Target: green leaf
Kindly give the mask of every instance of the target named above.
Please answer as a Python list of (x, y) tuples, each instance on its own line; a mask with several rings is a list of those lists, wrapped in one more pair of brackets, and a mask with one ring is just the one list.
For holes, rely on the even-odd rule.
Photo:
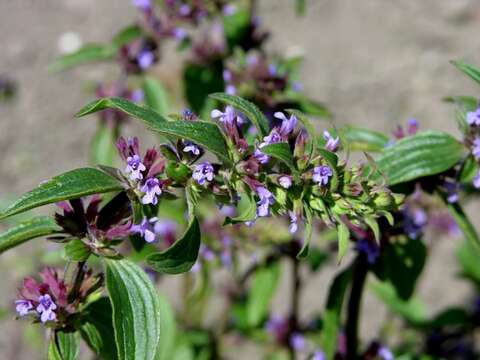
[(337, 338), (341, 324), (341, 313), (345, 295), (353, 273), (351, 266), (344, 270), (335, 277), (329, 290), (326, 307), (326, 310), (322, 319), (323, 321), (323, 327), (321, 335), (321, 340), (322, 348), (325, 353), (326, 359), (331, 360), (333, 359), (337, 348)]
[[(81, 335), (93, 350), (97, 352), (96, 348), (100, 348), (98, 352), (103, 359), (113, 360), (118, 359), (113, 326), (112, 313), (112, 305), (108, 297), (103, 297), (93, 302), (88, 304), (86, 308), (82, 311), (82, 316), (85, 321), (81, 328)], [(96, 330), (96, 331), (92, 329), (93, 326)]]
[(257, 206), (255, 201), (251, 193), (240, 193), (240, 199), (238, 203), (237, 210), (238, 216), (232, 218), (226, 217), (223, 225), (232, 224), (243, 223), (247, 221), (251, 221), (255, 218)]
[(77, 51), (63, 56), (56, 59), (53, 63), (49, 65), (49, 70), (57, 72), (61, 71), (83, 64), (91, 62), (108, 60), (113, 58), (116, 52), (116, 48), (109, 45), (95, 44), (86, 44), (81, 48)]
[(294, 97), (294, 101), (297, 101), (299, 110), (308, 115), (324, 118), (331, 118), (332, 114), (328, 108), (323, 104), (319, 102), (309, 99), (302, 95), (303, 96), (298, 96)]
[(451, 136), (445, 133), (436, 131), (423, 132), (411, 137), (407, 137), (400, 140), (393, 145), (386, 148), (380, 157), (376, 159), (377, 166), (381, 174), (376, 173), (379, 178), (384, 174), (389, 185), (393, 185), (432, 175), (441, 173), (449, 169), (457, 163), (461, 158), (464, 150), (463, 145)]
[(457, 261), (461, 267), (461, 272), (463, 276), (468, 278), (480, 285), (480, 267), (478, 263), (479, 256), (478, 249), (472, 245), (469, 241), (465, 241), (457, 248), (456, 255)]
[(91, 323), (87, 322), (81, 325), (80, 330), (81, 335), (84, 340), (93, 351), (97, 354), (101, 354), (102, 349), (104, 345), (101, 334), (97, 328)]
[(103, 193), (122, 190), (122, 185), (115, 179), (101, 171), (93, 168), (79, 168), (54, 177), (47, 181), (43, 182), (37, 187), (24, 195), (15, 202), (0, 212), (0, 219), (2, 219), (40, 206), (65, 200), (80, 198), (87, 195)]
[(176, 326), (175, 315), (174, 310), (170, 304), (165, 296), (159, 296), (161, 322), (160, 329), (161, 336), (160, 339), (155, 360), (168, 360), (172, 359), (175, 352), (175, 343), (177, 331)]
[(134, 24), (135, 25), (130, 25), (122, 29), (116, 34), (112, 40), (111, 44), (117, 48), (118, 48), (132, 41), (139, 37), (143, 34), (143, 30), (138, 25)]
[(66, 258), (71, 261), (74, 261), (78, 262), (87, 260), (91, 252), (87, 245), (80, 240), (78, 239), (74, 239), (67, 243), (64, 248)]
[(290, 148), (288, 144), (284, 142), (279, 142), (281, 143), (277, 143), (266, 145), (261, 148), (261, 152), (267, 155), (277, 159), (284, 163), (287, 167), (288, 166), (293, 173), (298, 173), (295, 167), (292, 154)]
[(296, 9), (297, 15), (301, 15), (301, 16), (305, 15), (306, 7), (306, 0), (296, 0)]
[(160, 335), (160, 303), (153, 285), (142, 268), (127, 260), (113, 260), (105, 259), (105, 265), (106, 285), (113, 310), (113, 320), (119, 360), (149, 360), (154, 359), (159, 341)]
[(390, 139), (385, 135), (379, 132), (358, 127), (350, 126), (346, 126), (340, 130), (343, 137), (351, 150), (357, 151), (380, 152), (384, 150), (388, 143)]
[(230, 49), (233, 49), (247, 40), (246, 37), (250, 35), (250, 28), (251, 24), (250, 13), (246, 8), (237, 9), (233, 14), (223, 17), (223, 25), (226, 39)]
[(146, 259), (147, 265), (156, 271), (171, 274), (177, 274), (189, 271), (197, 260), (201, 237), (199, 224), (197, 219), (193, 217), (184, 235), (169, 248), (163, 252), (159, 252), (149, 255)]
[(10, 228), (6, 231), (0, 234), (0, 254), (29, 240), (36, 238), (60, 232), (61, 228), (57, 225), (52, 218), (45, 216), (39, 216), (20, 223)]
[(236, 109), (240, 111), (247, 116), (257, 129), (261, 136), (265, 136), (269, 131), (269, 124), (267, 119), (264, 115), (256, 105), (248, 101), (237, 96), (230, 95), (223, 93), (215, 93), (210, 95), (210, 97), (219, 101), (226, 104), (230, 105)]
[(251, 281), (251, 285), (248, 293), (248, 297), (246, 307), (247, 322), (252, 327), (256, 327), (264, 320), (268, 313), (270, 306), (271, 299), (275, 292), (278, 283), (280, 270), (278, 262), (273, 262), (267, 266), (258, 268), (253, 275)]
[(348, 228), (343, 222), (339, 222), (337, 226), (338, 242), (338, 250), (337, 261), (340, 262), (346, 253), (348, 247), (350, 235), (350, 232)]
[(426, 313), (424, 305), (417, 297), (413, 297), (406, 301), (398, 297), (394, 288), (389, 282), (374, 282), (369, 284), (374, 294), (388, 306), (391, 311), (401, 316), (410, 323), (415, 324), (426, 322)]
[(223, 65), (221, 61), (218, 61), (207, 65), (195, 64), (191, 63), (185, 66), (183, 75), (184, 93), (190, 107), (196, 114), (203, 114), (205, 109), (208, 105), (208, 95), (215, 92), (222, 91), (225, 87), (222, 73), (223, 71)]
[(119, 98), (105, 98), (93, 101), (80, 110), (76, 115), (78, 117), (84, 116), (107, 108), (111, 108), (122, 111), (131, 116), (143, 121), (151, 130), (167, 136), (173, 136), (191, 141), (202, 146), (213, 153), (220, 159), (230, 163), (224, 138), (220, 130), (216, 124), (210, 122), (198, 121), (170, 121), (155, 111), (144, 107), (139, 106), (125, 99)]
[(304, 225), (304, 237), (302, 247), (296, 257), (300, 260), (303, 259), (307, 258), (309, 254), (309, 246), (312, 235), (313, 229), (313, 224), (312, 213), (311, 209), (307, 206), (304, 206), (304, 212), (305, 216)]
[(468, 218), (467, 216), (458, 202), (454, 203), (451, 203), (446, 200), (445, 197), (442, 197), (447, 208), (451, 216), (452, 216), (460, 230), (461, 230), (467, 240), (472, 244), (472, 248), (476, 250), (476, 253), (480, 255), (480, 239), (477, 232), (475, 228)]
[(451, 63), (458, 69), (468, 76), (472, 79), (479, 84), (480, 84), (480, 69), (474, 66), (464, 63), (466, 62), (460, 61), (452, 61)]
[(376, 241), (378, 244), (380, 241), (380, 229), (378, 224), (375, 218), (368, 216), (365, 215), (363, 218), (363, 221), (369, 226), (373, 233)]
[(384, 280), (388, 280), (393, 286), (399, 298), (403, 300), (408, 300), (414, 293), (416, 283), (423, 270), (426, 261), (427, 251), (426, 247), (420, 239), (406, 239), (399, 239), (397, 242), (389, 244), (384, 248), (384, 252), (375, 265), (373, 270), (379, 279)]
[(97, 130), (95, 134), (92, 139), (91, 146), (91, 164), (97, 164), (106, 165), (110, 166), (114, 164), (114, 161), (117, 155), (117, 150), (115, 146), (115, 142), (117, 137), (113, 128), (102, 123), (99, 123)]
[(150, 108), (156, 111), (160, 114), (166, 116), (169, 112), (169, 103), (167, 93), (161, 83), (155, 78), (146, 75), (143, 84), (143, 88), (145, 104)]
[(79, 353), (79, 344), (78, 337), (77, 333), (71, 332), (56, 331), (51, 340), (48, 349), (48, 360), (77, 360)]

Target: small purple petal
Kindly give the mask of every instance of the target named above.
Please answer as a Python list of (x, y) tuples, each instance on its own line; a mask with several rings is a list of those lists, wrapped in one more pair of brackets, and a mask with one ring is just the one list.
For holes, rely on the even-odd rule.
[(320, 186), (324, 186), (328, 184), (329, 180), (330, 177), (333, 176), (333, 172), (329, 166), (318, 166), (320, 167), (315, 167), (313, 170), (313, 174), (312, 178), (314, 182), (318, 183)]

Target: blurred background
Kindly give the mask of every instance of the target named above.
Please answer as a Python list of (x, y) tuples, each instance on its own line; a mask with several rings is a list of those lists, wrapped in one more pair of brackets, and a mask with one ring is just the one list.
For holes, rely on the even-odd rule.
[[(480, 17), (480, 2), (476, 0), (395, 0), (307, 0), (307, 11), (304, 17), (295, 16), (291, 0), (259, 0), (259, 13), (262, 23), (272, 34), (267, 46), (270, 52), (282, 54), (303, 54), (305, 58), (301, 71), (301, 82), (306, 94), (327, 104), (338, 124), (352, 123), (390, 133), (397, 124), (405, 124), (409, 118), (418, 119), (421, 129), (433, 128), (457, 133), (451, 105), (442, 102), (443, 97), (454, 94), (477, 96), (478, 87), (448, 63), (454, 59), (464, 59), (474, 64), (480, 64), (478, 37)], [(64, 49), (79, 40), (84, 43), (106, 41), (124, 25), (135, 20), (137, 13), (128, 0), (1, 0), (0, 5), (0, 74), (15, 82), (17, 94), (11, 101), (0, 103), (0, 206), (55, 174), (86, 164), (88, 156), (88, 144), (96, 123), (90, 118), (74, 119), (73, 114), (92, 98), (85, 84), (115, 73), (112, 65), (89, 65), (53, 75), (46, 68)], [(23, 246), (2, 256), (0, 260), (0, 300), (1, 316), (0, 359), (37, 359), (42, 345), (31, 328), (23, 335), (25, 324), (14, 320), (13, 303), (17, 287), (31, 267), (30, 261), (41, 263), (43, 254), (38, 243)], [(449, 304), (463, 303), (469, 297), (469, 286), (454, 279), (458, 270), (453, 253), (457, 244), (453, 238), (431, 238), (429, 263), (419, 283), (419, 296), (428, 306), (428, 311), (433, 313)], [(315, 275), (314, 286), (307, 288), (301, 308), (305, 314), (323, 305), (329, 281), (338, 269), (332, 268)], [(386, 311), (375, 299), (367, 296), (363, 304), (366, 318), (361, 334), (365, 338), (373, 337), (379, 323), (385, 319)], [(168, 90), (174, 89), (180, 75), (177, 53), (164, 51), (164, 59), (155, 69)], [(149, 139), (140, 125), (130, 124), (127, 133)], [(280, 290), (274, 304), (280, 309), (285, 306)], [(479, 222), (478, 212), (470, 208), (473, 220)], [(282, 288), (288, 289), (289, 281), (287, 277), (282, 283)]]

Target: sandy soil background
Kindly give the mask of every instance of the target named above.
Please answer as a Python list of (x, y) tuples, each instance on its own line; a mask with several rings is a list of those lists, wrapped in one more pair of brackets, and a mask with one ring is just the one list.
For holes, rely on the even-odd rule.
[[(448, 60), (461, 58), (480, 65), (478, 34), (480, 18), (480, 2), (475, 0), (309, 0), (306, 17), (295, 17), (290, 0), (260, 0), (260, 15), (272, 35), (269, 47), (272, 52), (284, 53), (301, 52), (306, 56), (301, 78), (306, 92), (316, 99), (326, 102), (334, 113), (337, 123), (352, 123), (390, 132), (395, 125), (413, 117), (421, 123), (420, 127), (456, 131), (451, 107), (441, 102), (442, 97), (452, 94), (478, 94), (480, 89), (449, 65)], [(69, 72), (53, 75), (47, 72), (47, 66), (58, 54), (58, 39), (67, 31), (78, 33), (84, 42), (108, 40), (115, 31), (137, 17), (128, 0), (1, 0), (0, 5), (0, 73), (9, 75), (17, 81), (19, 89), (18, 97), (12, 103), (0, 104), (0, 205), (53, 175), (86, 163), (88, 140), (94, 129), (94, 120), (73, 120), (73, 114), (92, 97), (84, 90), (85, 82), (104, 78), (104, 73), (114, 75), (113, 69), (104, 65), (85, 66)], [(39, 344), (31, 344), (32, 335), (21, 336), (24, 326), (13, 320), (12, 303), (16, 288), (30, 265), (21, 261), (28, 256), (39, 254), (37, 248), (27, 245), (2, 256), (0, 263), (0, 306), (5, 312), (1, 320), (0, 359), (41, 359)], [(448, 304), (462, 303), (468, 296), (468, 286), (453, 280), (457, 270), (452, 252), (459, 240), (447, 239), (431, 239), (430, 261), (420, 285), (420, 295), (432, 313)], [(322, 305), (329, 280), (336, 269), (330, 269), (314, 278), (315, 285), (307, 290), (302, 304), (305, 314)], [(367, 297), (364, 304), (365, 316), (369, 318), (362, 329), (362, 335), (366, 340), (374, 336), (376, 325), (385, 319), (385, 311), (373, 298)], [(169, 55), (157, 70), (167, 86), (175, 86), (175, 57)], [(279, 308), (286, 307), (279, 295), (275, 301)], [(472, 218), (478, 223), (478, 212), (471, 209)], [(143, 133), (141, 127), (133, 125), (132, 132)], [(281, 289), (288, 289), (289, 282), (286, 278)]]

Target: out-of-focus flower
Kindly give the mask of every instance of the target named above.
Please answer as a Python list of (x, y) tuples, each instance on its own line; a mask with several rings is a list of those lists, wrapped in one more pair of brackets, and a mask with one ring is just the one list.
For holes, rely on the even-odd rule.
[(146, 242), (151, 243), (155, 241), (156, 239), (155, 226), (156, 222), (157, 224), (158, 218), (154, 217), (149, 219), (146, 218), (148, 217), (144, 217), (141, 222), (140, 224), (133, 224), (130, 229), (131, 232), (140, 234), (140, 236), (142, 236)]
[(279, 182), (280, 186), (286, 189), (290, 188), (292, 185), (292, 177), (289, 175), (280, 175), (278, 179), (278, 184)]
[(272, 193), (266, 188), (262, 186), (258, 186), (256, 189), (256, 192), (260, 199), (257, 203), (257, 211), (256, 213), (258, 217), (264, 217), (269, 216), (270, 213), (269, 208), (274, 202), (274, 198)]
[(291, 234), (295, 233), (298, 229), (298, 220), (297, 216), (294, 211), (289, 211), (290, 223), (289, 227), (289, 231)]
[(477, 110), (471, 112), (467, 112), (466, 116), (466, 120), (469, 125), (472, 126), (480, 126), (480, 108), (475, 109)]
[(290, 337), (290, 344), (295, 351), (299, 352), (305, 350), (306, 346), (306, 341), (304, 337), (304, 336), (299, 333), (293, 333)]
[(477, 136), (473, 141), (472, 148), (472, 153), (476, 160), (480, 160), (480, 137)]
[(323, 133), (323, 138), (326, 140), (325, 149), (329, 151), (334, 152), (338, 149), (339, 143), (339, 137), (334, 138), (331, 135), (326, 129)]
[(480, 189), (480, 170), (479, 170), (473, 179), (473, 183), (472, 181), (474, 187), (478, 189)]
[(366, 256), (367, 260), (368, 263), (372, 265), (375, 263), (378, 258), (380, 254), (380, 248), (375, 242), (368, 239), (362, 239), (358, 241), (357, 242), (355, 248), (358, 252), (362, 253)]

